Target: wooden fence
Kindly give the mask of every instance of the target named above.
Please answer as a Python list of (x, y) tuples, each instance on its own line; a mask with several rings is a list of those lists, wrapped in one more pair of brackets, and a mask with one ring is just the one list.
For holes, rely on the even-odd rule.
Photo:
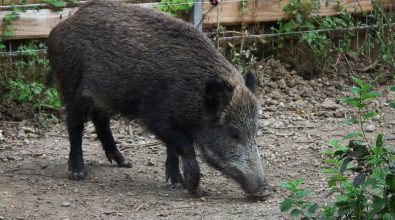
[[(224, 0), (218, 4), (217, 8), (212, 8), (213, 6), (207, 0), (203, 0), (202, 4), (198, 3), (202, 8), (202, 14), (207, 14), (204, 19), (203, 24), (204, 27), (211, 27), (219, 24), (223, 26), (231, 25), (235, 25), (243, 23), (270, 22), (288, 18), (283, 11), (283, 7), (288, 3), (288, 0), (249, 0), (243, 3), (238, 0)], [(43, 38), (47, 37), (51, 29), (60, 22), (66, 19), (74, 13), (79, 8), (76, 7), (72, 8), (64, 8), (59, 10), (43, 9), (34, 10), (30, 9), (19, 14), (19, 18), (11, 22), (14, 35), (8, 39), (28, 39)], [(343, 8), (352, 13), (368, 12), (373, 10), (373, 5), (371, 0), (316, 0), (315, 4), (318, 6), (316, 16), (325, 16), (336, 15), (340, 13), (338, 9), (339, 7)], [(4, 0), (0, 0), (0, 5), (3, 9), (0, 13), (0, 35), (4, 35), (4, 17), (11, 12), (4, 9), (4, 5)], [(395, 6), (395, 0), (381, 0), (385, 7), (392, 8)], [(158, 3), (145, 3), (137, 5), (145, 7), (155, 8)], [(8, 0), (7, 2), (18, 4), (23, 0)], [(40, 0), (27, 0), (27, 3), (36, 3)]]

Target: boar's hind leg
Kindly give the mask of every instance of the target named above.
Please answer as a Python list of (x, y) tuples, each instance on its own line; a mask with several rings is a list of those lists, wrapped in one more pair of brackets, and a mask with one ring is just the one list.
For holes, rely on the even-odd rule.
[(84, 126), (84, 122), (86, 114), (82, 111), (75, 106), (77, 105), (68, 105), (71, 106), (66, 109), (67, 113), (67, 126), (69, 134), (70, 143), (69, 166), (70, 175), (69, 173), (69, 179), (76, 180), (81, 180), (85, 178), (86, 174), (84, 167), (83, 155), (82, 148), (82, 135)]
[(178, 188), (182, 187), (182, 178), (179, 167), (179, 153), (172, 146), (168, 145), (166, 145), (167, 149), (167, 157), (165, 167), (166, 165), (166, 180), (167, 182), (170, 178), (171, 183), (174, 188)]
[(91, 115), (90, 115), (93, 122), (99, 139), (104, 149), (106, 156), (110, 162), (111, 164), (113, 159), (114, 160), (115, 160), (119, 167), (131, 167), (131, 164), (130, 164), (126, 161), (124, 157), (119, 151), (116, 146), (113, 136), (111, 132), (110, 125), (109, 126), (110, 119), (105, 113), (97, 109), (95, 109), (91, 111)]
[(200, 170), (198, 164), (196, 160), (196, 156), (192, 141), (184, 132), (178, 129), (172, 129), (167, 131), (165, 135), (158, 135), (165, 143), (168, 149), (168, 160), (170, 158), (169, 164), (173, 164), (166, 167), (172, 169), (171, 174), (178, 175), (177, 171), (178, 167), (178, 160), (177, 151), (182, 157), (183, 163), (183, 167), (184, 181), (182, 181), (183, 185), (187, 189), (192, 193), (195, 193), (200, 181)]

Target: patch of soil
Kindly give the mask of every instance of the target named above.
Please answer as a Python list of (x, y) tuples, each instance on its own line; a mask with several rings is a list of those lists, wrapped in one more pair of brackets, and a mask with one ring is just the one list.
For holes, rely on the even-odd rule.
[[(338, 65), (326, 68), (320, 75), (309, 80), (305, 80), (301, 75), (302, 73), (293, 70), (289, 70), (284, 64), (277, 60), (271, 58), (255, 64), (253, 68), (257, 77), (261, 89), (260, 96), (263, 111), (271, 112), (284, 111), (296, 112), (300, 114), (311, 114), (319, 116), (342, 118), (349, 110), (339, 103), (338, 99), (350, 95), (349, 90), (351, 86), (351, 75), (356, 75), (364, 80), (371, 81), (373, 77), (365, 71), (351, 74), (347, 63), (339, 61)], [(383, 107), (388, 101), (392, 99), (388, 92), (384, 92), (385, 96), (379, 98), (371, 104), (371, 107), (377, 110)], [(364, 68), (358, 65), (353, 62), (351, 68), (355, 70), (363, 70)]]
[(0, 99), (0, 121), (20, 121), (33, 118), (32, 107), (30, 104), (26, 103), (22, 104), (18, 104), (14, 102), (8, 100), (2, 99)]
[[(71, 181), (67, 179), (68, 137), (64, 123), (50, 125), (46, 130), (34, 127), (29, 121), (13, 122), (0, 120), (0, 219), (277, 219), (290, 219), (279, 211), (279, 203), (287, 196), (286, 192), (277, 186), (287, 179), (305, 178), (304, 187), (313, 191), (310, 199), (321, 203), (333, 199), (326, 191), (326, 176), (320, 172), (324, 165), (320, 151), (326, 148), (328, 140), (341, 137), (352, 129), (352, 127), (340, 128), (340, 122), (349, 111), (335, 100), (347, 94), (349, 85), (342, 76), (327, 75), (311, 80), (305, 80), (295, 72), (287, 70), (281, 63), (275, 60), (265, 60), (258, 65), (258, 78), (261, 83), (259, 100), (262, 105), (257, 141), (266, 173), (275, 193), (265, 201), (253, 201), (247, 197), (237, 184), (206, 165), (197, 155), (202, 174), (201, 188), (209, 193), (203, 197), (193, 197), (184, 190), (174, 190), (165, 180), (165, 147), (151, 134), (146, 132), (136, 123), (117, 119), (112, 121), (112, 129), (120, 150), (132, 164), (133, 168), (120, 168), (108, 162), (99, 142), (96, 138), (93, 125), (87, 122), (83, 143), (84, 155), (88, 176), (85, 181)], [(394, 137), (395, 115), (384, 108), (382, 117), (371, 122), (373, 133), (368, 133), (368, 138), (373, 140), (375, 133), (383, 133), (390, 137)], [(371, 108), (384, 106), (391, 95), (387, 94)], [(395, 144), (392, 138), (387, 144)], [(377, 90), (384, 91), (386, 87), (381, 87)]]

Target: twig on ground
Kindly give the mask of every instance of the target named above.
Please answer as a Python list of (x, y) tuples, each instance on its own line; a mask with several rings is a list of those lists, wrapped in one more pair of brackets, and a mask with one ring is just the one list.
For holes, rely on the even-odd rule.
[(293, 129), (298, 128), (296, 129), (303, 128), (316, 128), (316, 126), (296, 126), (288, 125), (290, 126), (278, 127), (272, 127), (275, 129)]
[(120, 150), (122, 150), (130, 148), (141, 147), (145, 147), (154, 146), (162, 144), (162, 142), (158, 141), (154, 141), (156, 142), (152, 142), (144, 144), (129, 144), (126, 146), (124, 146), (120, 147)]
[(374, 61), (373, 63), (366, 67), (361, 70), (364, 72), (366, 72), (373, 69), (377, 66), (378, 62), (378, 60)]

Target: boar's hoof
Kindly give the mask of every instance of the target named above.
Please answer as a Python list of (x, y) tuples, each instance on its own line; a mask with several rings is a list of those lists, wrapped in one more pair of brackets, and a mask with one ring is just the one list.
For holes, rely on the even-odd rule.
[(112, 160), (115, 160), (118, 166), (121, 167), (130, 168), (132, 167), (131, 163), (129, 163), (119, 151), (115, 151), (117, 152), (111, 153), (106, 154), (107, 157), (110, 163), (112, 163)]
[(194, 198), (200, 198), (208, 196), (209, 194), (207, 191), (200, 188), (199, 189), (195, 191), (192, 195)]
[(84, 180), (86, 176), (86, 172), (84, 171), (71, 171), (69, 174), (68, 178), (71, 180)]
[(176, 190), (180, 190), (184, 189), (184, 187), (182, 183), (172, 183), (171, 186), (171, 188)]
[(200, 173), (188, 172), (184, 172), (184, 178), (183, 185), (189, 192), (193, 194), (195, 193), (197, 188), (199, 184), (200, 178)]
[(129, 168), (133, 167), (131, 166), (133, 165), (126, 160), (122, 161), (118, 163), (117, 163), (119, 167)]
[(196, 160), (194, 159), (192, 160), (184, 160), (184, 176), (183, 185), (189, 192), (193, 194), (195, 193), (200, 181), (200, 170)]

